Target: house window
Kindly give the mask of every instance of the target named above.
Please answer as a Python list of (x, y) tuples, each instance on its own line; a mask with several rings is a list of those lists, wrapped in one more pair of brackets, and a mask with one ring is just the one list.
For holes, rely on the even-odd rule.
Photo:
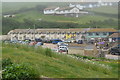
[(106, 31), (105, 33), (104, 31), (103, 35), (107, 35)]
[(66, 34), (64, 32), (61, 34)]
[(18, 33), (21, 35), (23, 33)]
[(90, 37), (92, 35), (94, 35), (92, 33), (88, 33)]
[(97, 32), (94, 34), (99, 35), (99, 33)]
[(64, 11), (59, 11), (62, 12)]
[(31, 39), (34, 39), (34, 37), (31, 37)]
[(23, 37), (19, 37), (20, 41), (22, 38)]

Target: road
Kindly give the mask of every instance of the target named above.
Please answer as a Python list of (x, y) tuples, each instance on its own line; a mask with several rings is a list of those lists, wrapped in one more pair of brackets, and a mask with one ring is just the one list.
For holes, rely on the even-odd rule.
[(108, 59), (120, 60), (120, 56), (108, 54), (107, 54), (104, 56)]
[[(78, 54), (83, 55), (84, 53), (84, 49), (83, 51), (84, 47), (76, 46), (71, 47), (73, 46), (69, 47), (68, 48), (68, 54)], [(58, 48), (57, 44), (43, 43), (45, 44), (41, 47), (45, 48), (56, 49), (58, 49)]]
[(94, 50), (94, 45), (88, 45), (83, 49), (88, 50)]

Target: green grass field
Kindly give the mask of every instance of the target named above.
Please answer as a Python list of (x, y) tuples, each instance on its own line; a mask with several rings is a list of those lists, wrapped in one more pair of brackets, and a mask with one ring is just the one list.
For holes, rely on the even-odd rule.
[(37, 70), (40, 76), (40, 77), (57, 78), (117, 78), (118, 76), (118, 65), (117, 61), (100, 61), (92, 61), (77, 59), (67, 56), (69, 55), (54, 53), (50, 51), (52, 50), (47, 49), (43, 49), (41, 48), (35, 49), (32, 47), (23, 46), (11, 44), (3, 44), (2, 49), (2, 58), (4, 59), (9, 58), (15, 63), (25, 63), (32, 67), (36, 70)]

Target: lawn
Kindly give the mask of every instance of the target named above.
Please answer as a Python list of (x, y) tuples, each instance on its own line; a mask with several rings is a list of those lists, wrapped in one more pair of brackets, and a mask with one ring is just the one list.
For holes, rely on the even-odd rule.
[(63, 54), (54, 53), (49, 49), (37, 48), (37, 49), (33, 47), (24, 46), (20, 45), (8, 44), (3, 44), (2, 53), (2, 58), (4, 59), (9, 58), (15, 63), (24, 63), (28, 64), (28, 65), (33, 67), (34, 69), (38, 71), (38, 72), (41, 77), (58, 78), (117, 78), (118, 76), (118, 71), (117, 73), (118, 67), (118, 63), (115, 63), (118, 61), (114, 61), (114, 64), (112, 61), (108, 63), (96, 61), (84, 60), (73, 58), (72, 56)]

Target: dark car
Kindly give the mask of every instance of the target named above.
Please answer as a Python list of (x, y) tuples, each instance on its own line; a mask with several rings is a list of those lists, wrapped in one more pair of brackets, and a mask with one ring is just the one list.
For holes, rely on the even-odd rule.
[(58, 39), (53, 39), (52, 42), (53, 44), (57, 44), (59, 42), (64, 42), (62, 40)]
[(38, 38), (36, 38), (35, 41), (38, 42), (42, 42), (42, 39)]
[(77, 44), (78, 43), (79, 44), (83, 44), (83, 40), (78, 40)]
[(109, 50), (109, 52), (110, 54), (115, 55), (120, 55), (120, 46), (116, 46), (112, 48)]

